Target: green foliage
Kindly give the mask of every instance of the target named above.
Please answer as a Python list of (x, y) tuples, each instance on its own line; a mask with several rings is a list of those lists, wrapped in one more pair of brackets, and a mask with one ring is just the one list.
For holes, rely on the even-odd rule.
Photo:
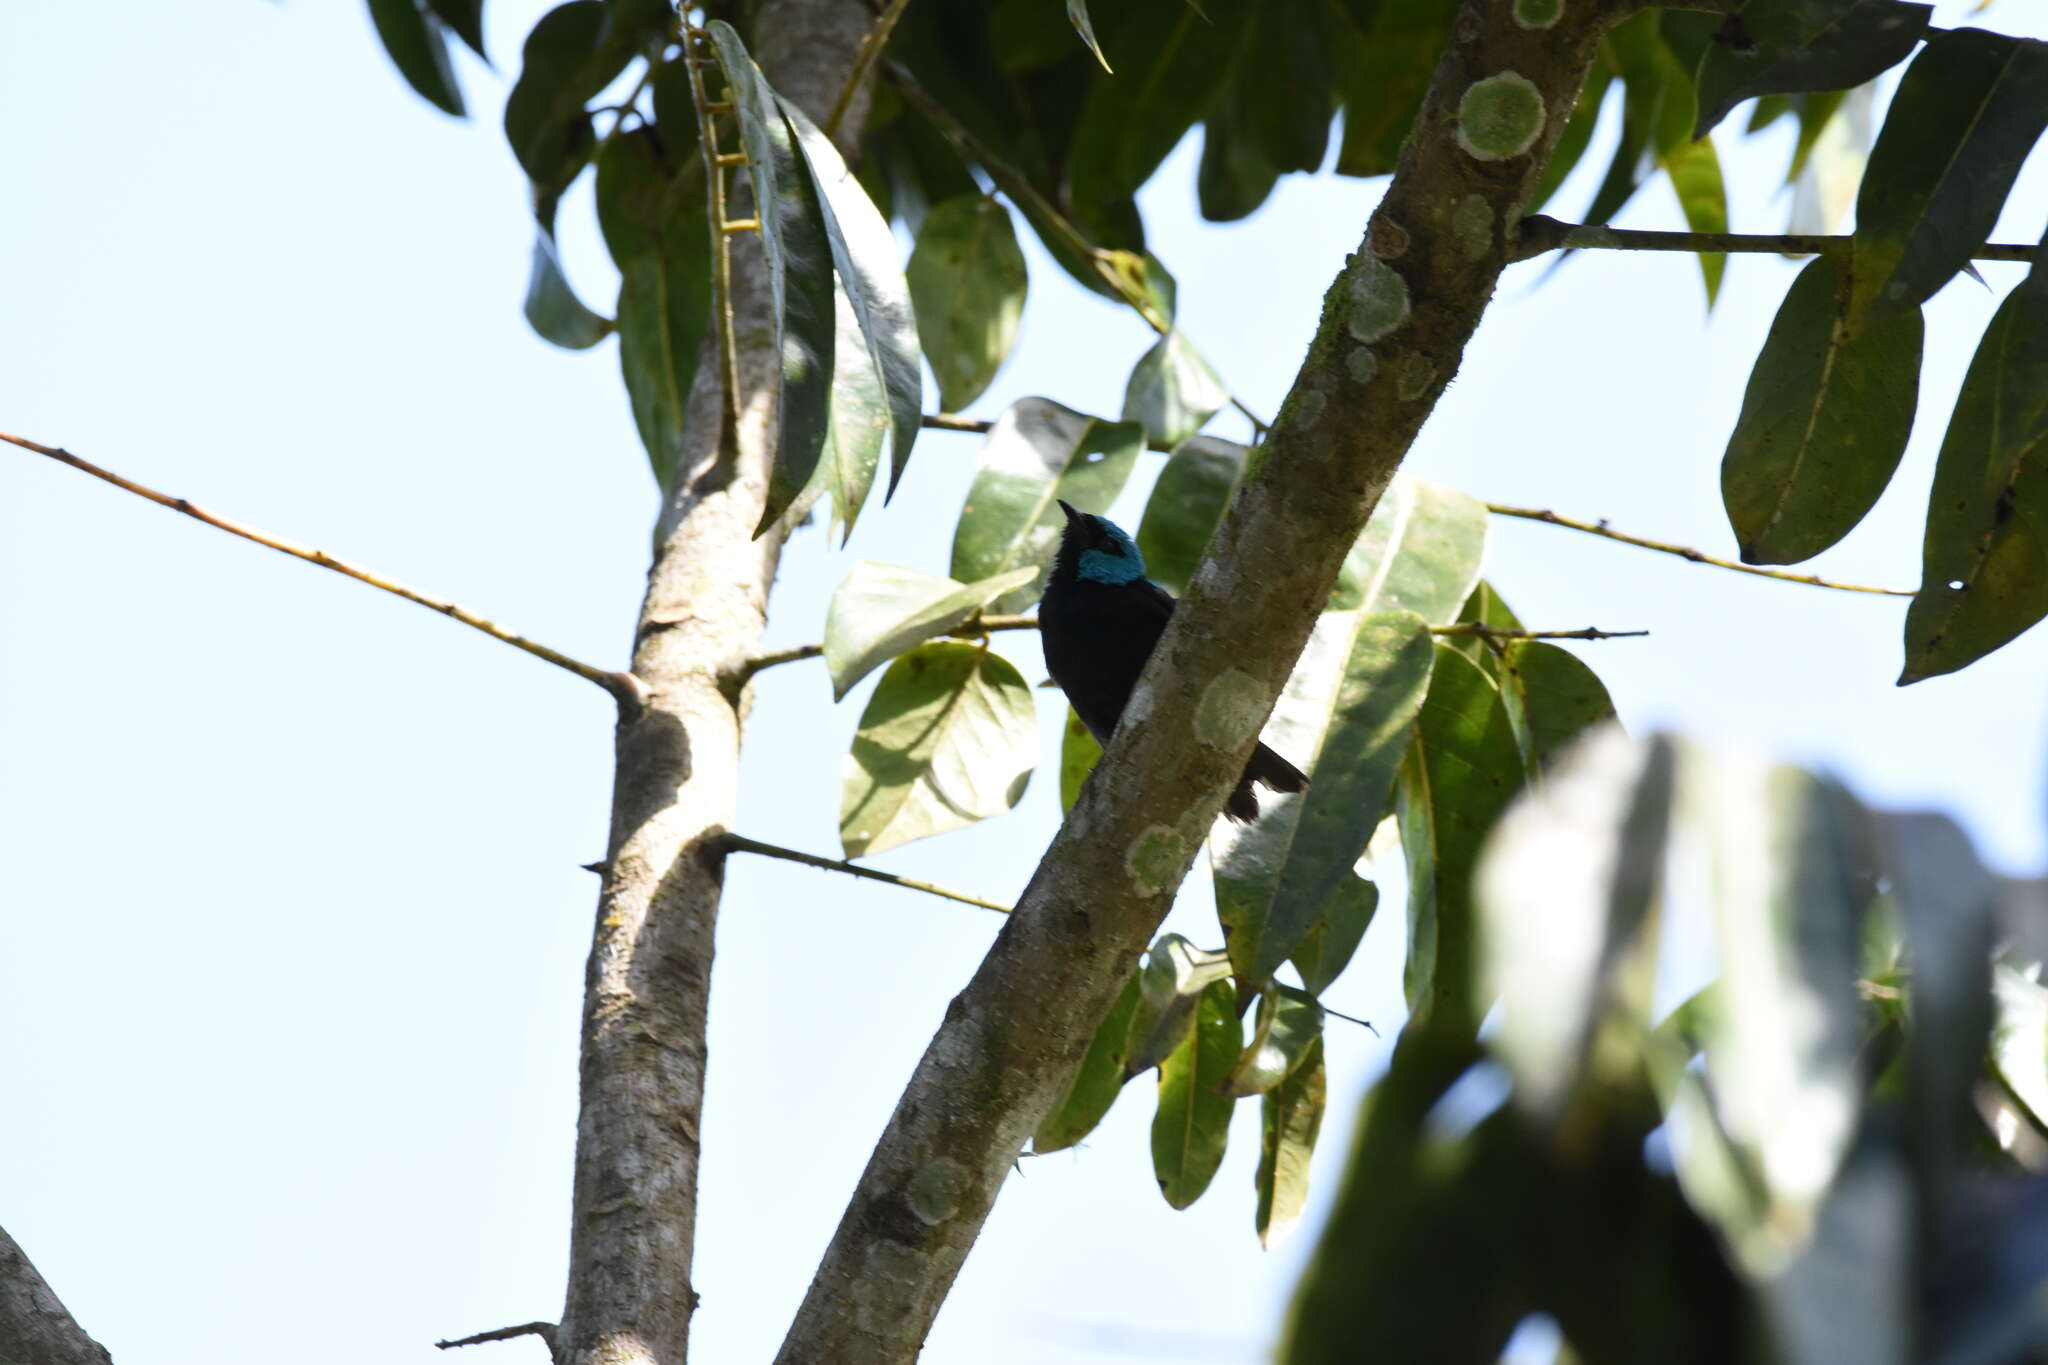
[(939, 382), (941, 408), (960, 412), (984, 391), (1013, 348), (1028, 288), (1027, 268), (1007, 210), (993, 198), (977, 193), (943, 200), (924, 217), (908, 267), (908, 280), (922, 342)]
[(1179, 329), (1168, 330), (1138, 361), (1127, 382), (1122, 415), (1124, 421), (1141, 423), (1152, 440), (1171, 447), (1191, 439), (1231, 397), (1219, 377)]
[[(456, 118), (466, 116), (461, 92), (449, 59), (443, 17), (419, 0), (369, 0), (369, 10), (381, 42), (404, 78), (418, 94)], [(480, 50), (480, 36), (474, 41)]]
[(1176, 594), (1184, 592), (1246, 464), (1249, 451), (1245, 446), (1218, 438), (1196, 436), (1175, 446), (1153, 485), (1135, 539), (1147, 566), (1147, 576)]
[(1127, 1063), (1132, 1021), (1138, 1012), (1140, 998), (1138, 976), (1134, 973), (1114, 1002), (1065, 1091), (1039, 1125), (1032, 1139), (1033, 1152), (1043, 1154), (1074, 1146), (1098, 1125), (1129, 1078)]
[(1205, 1192), (1224, 1156), (1234, 1098), (1222, 1090), (1223, 1079), (1235, 1062), (1242, 1039), (1231, 983), (1219, 980), (1206, 985), (1186, 1019), (1174, 1048), (1159, 1064), (1158, 1101), (1150, 1139), (1154, 1169), (1163, 1196), (1174, 1209), (1186, 1208)]
[(1759, 95), (1846, 90), (1871, 79), (1904, 59), (1918, 42), (1932, 14), (1932, 6), (1895, 0), (1857, 0), (1816, 29), (1787, 22), (1795, 6), (1750, 4), (1741, 15), (1748, 45), (1720, 42), (1707, 45), (1697, 71), (1699, 108), (1692, 136), (1703, 137), (1739, 102)]
[(1309, 1041), (1307, 1052), (1278, 1085), (1262, 1093), (1261, 1154), (1255, 1177), (1255, 1229), (1263, 1246), (1270, 1247), (1296, 1225), (1306, 1204), (1310, 1161), (1320, 1130), (1327, 1099), (1327, 1080), (1322, 1039), (1319, 1034)]
[(924, 640), (948, 633), (976, 616), (992, 600), (1030, 580), (1036, 572), (1027, 566), (971, 585), (897, 566), (861, 561), (853, 567), (834, 594), (828, 612), (822, 649), (836, 702), (870, 671)]

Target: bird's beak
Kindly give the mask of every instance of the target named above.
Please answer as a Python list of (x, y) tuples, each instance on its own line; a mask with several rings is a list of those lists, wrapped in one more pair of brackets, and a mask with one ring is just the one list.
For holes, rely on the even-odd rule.
[(1070, 523), (1084, 515), (1064, 500), (1055, 500)]

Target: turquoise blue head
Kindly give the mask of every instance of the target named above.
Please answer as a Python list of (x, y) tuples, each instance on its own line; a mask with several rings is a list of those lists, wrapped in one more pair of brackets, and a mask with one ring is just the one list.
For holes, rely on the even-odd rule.
[(1058, 504), (1068, 520), (1063, 535), (1059, 558), (1073, 566), (1074, 577), (1080, 581), (1109, 586), (1128, 584), (1144, 576), (1145, 566), (1142, 555), (1134, 541), (1122, 528), (1102, 517), (1080, 511), (1061, 499)]

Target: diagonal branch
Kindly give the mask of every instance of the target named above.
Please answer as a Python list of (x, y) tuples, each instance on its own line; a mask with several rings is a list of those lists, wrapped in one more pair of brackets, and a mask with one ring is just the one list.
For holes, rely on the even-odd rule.
[(722, 844), (726, 851), (750, 853), (910, 889), (948, 900), (1005, 914), (1011, 913), (1011, 907), (915, 878), (858, 865), (846, 860), (836, 860), (755, 840), (735, 833), (723, 835)]
[(332, 571), (430, 609), (607, 689), (624, 706), (638, 706), (643, 692), (637, 679), (629, 672), (608, 671), (586, 663), (530, 639), (453, 602), (309, 546), (266, 533), (211, 512), (182, 497), (168, 495), (104, 469), (66, 451), (0, 431), (0, 440), (45, 456), (157, 504), (238, 537)]
[(0, 1228), (0, 1361), (34, 1362), (38, 1365), (110, 1365), (112, 1356), (80, 1327), (16, 1242)]
[[(1794, 256), (1847, 254), (1856, 240), (1848, 235), (1784, 234), (1780, 235), (1669, 231), (1616, 228), (1603, 225), (1570, 224), (1541, 214), (1522, 218), (1512, 260), (1520, 262), (1557, 250), (1616, 250), (1769, 254)], [(1973, 250), (1973, 260), (2031, 263), (2038, 249), (2036, 244), (1988, 243)]]

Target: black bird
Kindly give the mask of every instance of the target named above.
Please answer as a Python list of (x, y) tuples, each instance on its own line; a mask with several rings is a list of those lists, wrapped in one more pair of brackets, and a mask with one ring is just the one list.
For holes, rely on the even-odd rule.
[[(1139, 676), (1176, 606), (1174, 597), (1147, 577), (1141, 552), (1128, 534), (1107, 519), (1078, 511), (1063, 500), (1058, 504), (1068, 519), (1040, 607), (1040, 626), (1047, 669), (1098, 742), (1106, 747)], [(1280, 792), (1300, 792), (1308, 786), (1307, 776), (1261, 742), (1253, 751), (1242, 778), (1224, 806), (1225, 815), (1242, 824), (1256, 819), (1259, 807), (1251, 785), (1256, 781)]]

